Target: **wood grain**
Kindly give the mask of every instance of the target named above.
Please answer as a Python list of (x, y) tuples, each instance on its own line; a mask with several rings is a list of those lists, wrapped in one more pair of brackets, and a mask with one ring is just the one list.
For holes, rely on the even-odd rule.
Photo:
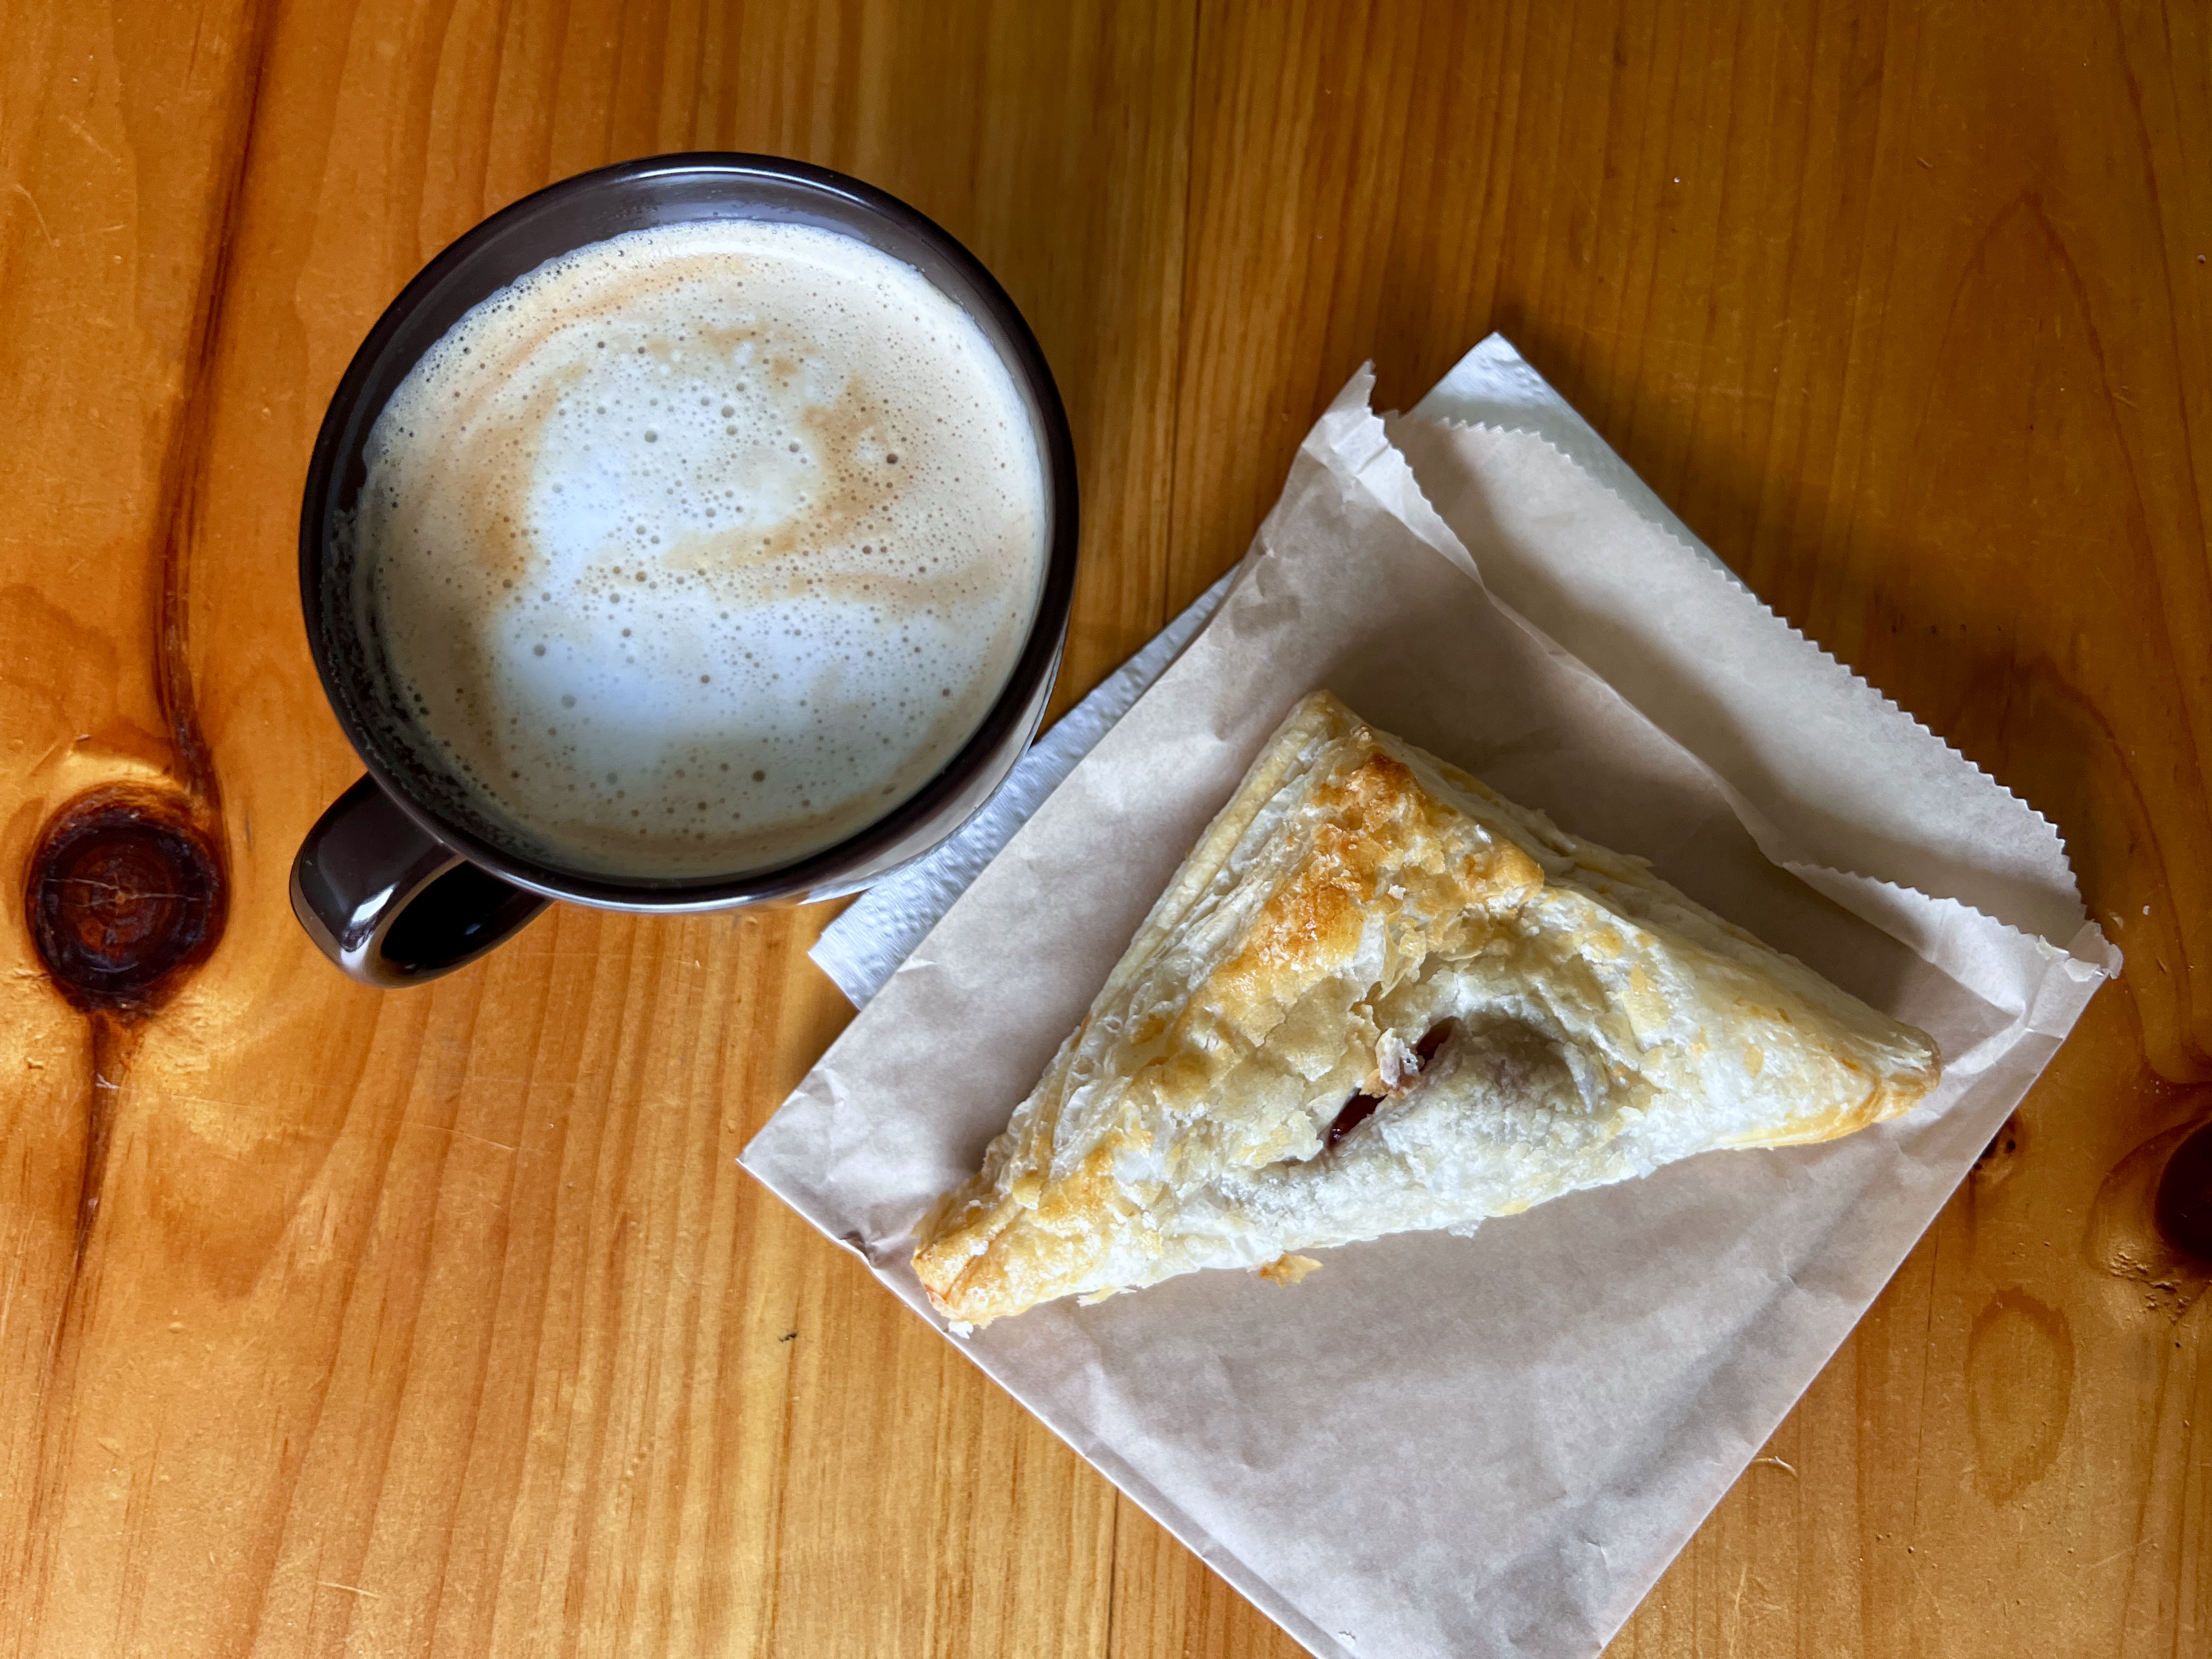
[[(734, 1168), (734, 1153), (848, 1016), (804, 956), (817, 912), (652, 921), (562, 910), (482, 965), (424, 991), (385, 997), (340, 981), (296, 932), (283, 884), (299, 834), (356, 769), (319, 701), (290, 574), (300, 475), (322, 405), (360, 334), (421, 262), (484, 214), (553, 178), (618, 157), (695, 146), (763, 149), (848, 168), (916, 202), (989, 262), (1036, 325), (1072, 407), (1085, 486), (1086, 554), (1061, 702), (1100, 676), (1241, 551), (1316, 410), (1370, 356), (1386, 404), (1408, 402), (1487, 328), (1501, 327), (1769, 602), (2054, 818), (2128, 963), (1887, 1293), (1613, 1646), (1617, 1656), (2195, 1652), (2211, 1622), (2201, 1263), (2151, 1224), (2160, 1171), (2212, 1109), (2212, 827), (2201, 757), (2211, 740), (2212, 31), (2201, 8), (1761, 4), (740, 4), (707, 0), (0, 0), (0, 836), (11, 899), (0, 930), (0, 1626), (11, 1654), (1292, 1654), (1290, 1642)], [(173, 793), (215, 824), (231, 878), (228, 925), (210, 960), (162, 1007), (87, 1017), (47, 984), (21, 924), (26, 859), (49, 816), (82, 789), (122, 781)]]

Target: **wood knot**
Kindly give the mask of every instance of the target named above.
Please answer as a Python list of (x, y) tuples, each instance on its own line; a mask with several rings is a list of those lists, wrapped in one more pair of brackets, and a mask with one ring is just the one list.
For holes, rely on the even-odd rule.
[(65, 805), (46, 824), (28, 865), (25, 904), (36, 949), (58, 990), (79, 1010), (139, 1013), (158, 1006), (210, 951), (220, 938), (228, 909), (222, 860), (185, 798), (137, 786), (122, 785), (94, 788)]
[(2196, 1118), (2142, 1141), (2117, 1164), (2099, 1188), (2082, 1241), (2088, 1262), (2109, 1274), (2118, 1297), (2114, 1308), (2179, 1316), (2212, 1284), (2212, 1118), (2203, 1115), (2212, 1103), (2212, 1087), (2198, 1087), (2181, 1103)]
[(1993, 1188), (2009, 1176), (2020, 1155), (2026, 1134), (2017, 1113), (2008, 1116), (1976, 1160), (1971, 1173), (1983, 1189)]
[(2212, 1265), (2212, 1124), (2205, 1124), (2189, 1133), (2172, 1152), (2159, 1179), (2153, 1209), (2154, 1226), (2170, 1248), (2203, 1264)]

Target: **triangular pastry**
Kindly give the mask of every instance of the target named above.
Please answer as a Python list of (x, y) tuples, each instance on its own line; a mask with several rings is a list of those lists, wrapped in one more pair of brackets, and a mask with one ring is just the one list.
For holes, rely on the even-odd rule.
[(1876, 1012), (1620, 856), (1568, 834), (1435, 757), (1364, 726), (1330, 694), (1316, 691), (1291, 712), (1150, 914), (1091, 1006), (970, 1180), (940, 1200), (921, 1224), (914, 1267), (941, 1312), (973, 1326), (1071, 1294), (1094, 1298), (1200, 1268), (1243, 1267), (1290, 1283), (1317, 1265), (1297, 1253), (1415, 1229), (1468, 1229), (1574, 1189), (1620, 1181), (1711, 1148), (1781, 1146), (1832, 1139), (1906, 1110), (1935, 1086), (1939, 1059), (1930, 1038)]

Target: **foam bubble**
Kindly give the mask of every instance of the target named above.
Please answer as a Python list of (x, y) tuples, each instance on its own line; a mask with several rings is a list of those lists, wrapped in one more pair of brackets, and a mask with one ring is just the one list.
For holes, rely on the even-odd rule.
[(808, 227), (736, 221), (635, 231), (550, 262), (472, 310), (415, 367), (372, 430), (356, 535), (389, 670), (434, 749), (527, 849), (568, 866), (616, 875), (704, 876), (769, 866), (834, 845), (911, 794), (971, 736), (1012, 669), (1038, 601), (1047, 532), (1042, 467), (1020, 393), (973, 319), (913, 269), (854, 240)]

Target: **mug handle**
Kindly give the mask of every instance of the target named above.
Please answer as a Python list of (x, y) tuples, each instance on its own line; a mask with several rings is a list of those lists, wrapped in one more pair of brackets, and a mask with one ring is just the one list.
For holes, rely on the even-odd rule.
[(291, 907), (304, 929), (334, 964), (359, 982), (385, 989), (422, 983), (465, 966), (521, 930), (551, 902), (507, 882), (462, 858), (416, 825), (368, 775), (339, 797), (311, 829), (295, 859), (290, 882)]

